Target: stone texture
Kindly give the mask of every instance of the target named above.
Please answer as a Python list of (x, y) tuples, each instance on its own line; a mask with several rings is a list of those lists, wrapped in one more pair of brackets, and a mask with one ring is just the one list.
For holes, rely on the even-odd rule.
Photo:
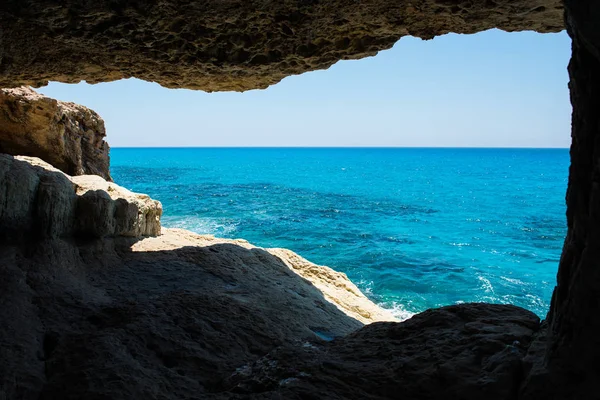
[[(282, 262), (288, 269), (301, 277), (321, 292), (324, 299), (337, 307), (340, 311), (363, 324), (367, 324), (377, 321), (396, 321), (395, 317), (388, 311), (377, 306), (373, 303), (349, 280), (347, 276), (328, 267), (315, 264), (287, 249), (277, 248), (260, 249), (250, 244), (245, 240), (241, 239), (231, 240), (216, 238), (211, 235), (200, 235), (181, 229), (167, 229), (168, 235), (148, 239), (137, 243), (131, 248), (135, 251), (165, 251), (177, 249), (186, 246), (202, 246), (220, 244), (234, 244), (238, 247), (255, 251), (264, 251)], [(270, 274), (267, 269), (262, 272), (268, 275), (261, 279), (273, 279), (272, 285), (276, 285), (279, 279), (278, 274)], [(293, 288), (290, 293), (292, 296), (303, 295)], [(235, 257), (235, 254), (230, 254), (225, 257)], [(334, 332), (332, 336), (338, 336), (339, 332)], [(281, 269), (281, 265), (277, 265), (276, 270)], [(230, 262), (235, 265), (235, 259)], [(273, 257), (267, 256), (267, 260)]]
[(364, 308), (371, 314), (370, 323), (389, 316), (361, 295), (345, 300), (345, 310), (335, 300), (340, 287), (354, 287), (339, 273), (334, 281), (330, 270), (312, 265), (292, 253), (258, 248), (242, 240), (218, 239), (175, 229), (165, 229), (161, 236), (139, 239), (119, 237), (77, 243), (61, 239), (39, 241), (28, 246), (0, 244), (0, 335), (0, 398), (15, 399), (146, 398), (169, 399), (397, 399), (514, 399), (522, 377), (522, 361), (540, 322), (533, 313), (513, 306), (467, 304), (428, 311), (402, 323), (380, 322), (364, 326), (355, 317), (365, 318)]
[(159, 235), (161, 230), (160, 219), (162, 212), (162, 207), (160, 203), (152, 199), (147, 195), (130, 192), (126, 189), (95, 175), (71, 176), (71, 180), (75, 185), (78, 198), (77, 204), (75, 228), (78, 233), (96, 237), (113, 236), (129, 236), (134, 237)]
[(290, 268), (298, 274), (312, 283), (315, 287), (323, 292), (324, 298), (355, 319), (366, 324), (374, 321), (389, 321), (395, 319), (387, 312), (383, 312), (382, 308), (369, 306), (371, 301), (365, 303), (366, 297), (360, 291), (348, 278), (345, 274), (336, 271), (328, 267), (314, 264), (295, 253), (287, 249), (276, 248), (278, 249), (268, 249), (268, 252), (279, 258)]
[(0, 8), (0, 88), (26, 85), (41, 86), (48, 81), (75, 82), (83, 80), (93, 83), (135, 77), (175, 88), (182, 87), (209, 91), (244, 90), (267, 87), (287, 76), (328, 67), (339, 60), (366, 57), (389, 48), (403, 36), (410, 35), (427, 39), (450, 32), (471, 33), (493, 28), (510, 31), (533, 30), (540, 32), (555, 32), (564, 29), (562, 0), (491, 0), (483, 1), (461, 0), (366, 0), (269, 0), (187, 1), (165, 0), (65, 0), (3, 0)]
[(221, 384), (230, 392), (245, 395), (260, 393), (258, 398), (273, 399), (441, 399), (481, 400), (516, 399), (522, 376), (522, 360), (535, 333), (539, 328), (539, 318), (532, 313), (514, 306), (482, 304), (466, 304), (429, 310), (401, 323), (379, 323), (369, 325), (356, 332), (335, 341), (300, 347), (282, 347), (225, 379)]
[(160, 219), (162, 208), (160, 202), (151, 199), (146, 195), (133, 193), (98, 176), (83, 176), (71, 177), (38, 158), (0, 154), (0, 238), (14, 243), (24, 239), (66, 237), (70, 236), (98, 238), (108, 236), (121, 236), (140, 237), (160, 234)]
[[(118, 237), (77, 243), (61, 239), (39, 241), (25, 246), (0, 244), (0, 360), (0, 399), (129, 399), (148, 398), (167, 399), (230, 398), (229, 394), (218, 394), (221, 381), (282, 345), (311, 346), (322, 341), (321, 337), (340, 337), (361, 328), (364, 324), (354, 317), (359, 316), (365, 322), (393, 319), (358, 292), (344, 297), (345, 308), (331, 302), (340, 287), (355, 288), (342, 274), (333, 274), (329, 269), (312, 265), (308, 274), (306, 262), (290, 253), (273, 252), (253, 246), (242, 240), (227, 240), (166, 228), (161, 236), (141, 239)], [(299, 259), (303, 266), (295, 267)]]
[(21, 87), (14, 89), (0, 89), (0, 153), (38, 157), (70, 175), (96, 174), (110, 181), (109, 166), (109, 146), (104, 140), (106, 133), (103, 119), (93, 111), (77, 104), (58, 101), (44, 96), (27, 87)]
[(600, 368), (597, 363), (600, 358), (600, 248), (600, 37), (600, 3), (596, 1), (579, 1), (569, 0), (565, 2), (567, 28), (572, 40), (572, 56), (569, 67), (571, 102), (573, 106), (571, 158), (567, 196), (567, 220), (568, 230), (560, 262), (557, 280), (548, 317), (548, 338), (540, 338), (547, 346), (544, 363), (540, 365), (533, 363), (532, 370), (523, 391), (525, 398), (590, 399), (600, 397)]

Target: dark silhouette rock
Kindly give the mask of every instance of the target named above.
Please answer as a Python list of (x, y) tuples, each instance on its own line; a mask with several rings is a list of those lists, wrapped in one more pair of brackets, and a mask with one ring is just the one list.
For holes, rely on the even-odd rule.
[(401, 323), (375, 323), (345, 337), (330, 342), (301, 347), (283, 347), (258, 360), (246, 369), (237, 372), (222, 383), (230, 392), (244, 394), (261, 393), (262, 398), (304, 399), (309, 398), (347, 399), (451, 399), (476, 400), (515, 399), (522, 379), (522, 360), (539, 325), (539, 318), (532, 313), (514, 306), (482, 304), (465, 304), (429, 310)]
[(565, 1), (567, 29), (572, 39), (572, 57), (568, 68), (570, 79), (569, 85), (573, 109), (572, 128), (571, 162), (567, 195), (567, 220), (568, 230), (562, 254), (548, 319), (547, 337), (539, 338), (540, 345), (534, 347), (537, 354), (546, 345), (541, 364), (534, 363), (523, 392), (524, 398), (543, 399), (600, 399), (600, 368), (597, 364), (600, 354), (600, 338), (596, 333), (600, 331), (600, 123), (600, 37), (600, 3), (596, 1)]

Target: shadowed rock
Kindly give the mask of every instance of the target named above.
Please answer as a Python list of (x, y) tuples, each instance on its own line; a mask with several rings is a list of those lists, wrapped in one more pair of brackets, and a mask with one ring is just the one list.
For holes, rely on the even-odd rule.
[(261, 393), (260, 398), (277, 399), (294, 399), (319, 398), (319, 394), (328, 399), (425, 399), (500, 400), (516, 398), (522, 376), (522, 360), (535, 333), (539, 328), (539, 318), (532, 313), (514, 306), (482, 304), (465, 304), (429, 310), (401, 323), (378, 323), (369, 325), (354, 333), (332, 342), (300, 347), (283, 347), (260, 359), (244, 370), (237, 372), (221, 383), (231, 392), (242, 394)]

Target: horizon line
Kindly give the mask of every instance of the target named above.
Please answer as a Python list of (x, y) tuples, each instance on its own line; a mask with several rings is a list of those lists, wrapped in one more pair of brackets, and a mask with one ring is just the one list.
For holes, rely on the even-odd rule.
[(121, 148), (122, 149), (509, 149), (516, 150), (520, 149), (557, 150), (569, 150), (571, 147), (503, 147), (481, 146), (110, 146), (111, 149)]

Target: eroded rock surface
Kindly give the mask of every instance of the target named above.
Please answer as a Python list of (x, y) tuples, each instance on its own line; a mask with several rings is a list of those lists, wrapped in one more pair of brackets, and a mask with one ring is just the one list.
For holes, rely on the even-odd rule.
[(221, 381), (282, 345), (308, 346), (325, 338), (342, 336), (362, 327), (364, 322), (392, 319), (391, 315), (380, 309), (359, 293), (345, 298), (346, 309), (328, 300), (336, 297), (337, 285), (356, 288), (340, 273), (332, 283), (332, 272), (324, 268), (322, 278), (314, 270), (306, 278), (294, 268), (296, 261), (250, 245), (246, 241), (223, 240), (168, 228), (161, 236), (139, 240), (120, 237), (78, 243), (60, 239), (42, 241), (25, 246), (0, 246), (0, 356), (0, 398), (15, 399), (33, 398), (52, 399), (108, 398), (112, 399), (153, 398), (171, 399), (200, 398), (218, 390)]
[(16, 242), (26, 239), (51, 238), (74, 236), (82, 238), (99, 238), (109, 236), (121, 236), (140, 237), (160, 234), (162, 209), (160, 202), (151, 199), (146, 195), (131, 192), (98, 176), (81, 176), (71, 177), (38, 158), (0, 154), (0, 239)]
[(0, 88), (27, 85), (41, 86), (48, 81), (77, 82), (81, 80), (100, 82), (132, 77), (157, 82), (166, 87), (182, 87), (209, 91), (244, 90), (266, 87), (279, 81), (286, 76), (328, 67), (337, 61), (374, 55), (377, 51), (389, 48), (403, 36), (409, 35), (426, 38), (451, 32), (473, 33), (495, 27), (508, 31), (533, 30), (540, 32), (556, 32), (564, 29), (562, 0), (490, 0), (486, 1), (454, 0), (391, 1), (381, 0), (356, 1), (352, 0), (247, 1), (103, 0), (96, 1), (4, 0), (0, 7)]
[(0, 89), (0, 153), (38, 157), (70, 175), (79, 175), (94, 174), (110, 180), (109, 167), (109, 146), (104, 140), (106, 135), (104, 122), (97, 113), (83, 106), (72, 103), (59, 101), (44, 96), (27, 87), (11, 89)]
[[(214, 246), (233, 249), (231, 252), (224, 251), (220, 258), (227, 259), (233, 268), (237, 268), (238, 261), (245, 263), (243, 259), (238, 259), (238, 249), (244, 249), (255, 253), (259, 259), (264, 255), (264, 266), (257, 266), (264, 269), (255, 273), (262, 275), (259, 279), (269, 281), (269, 285), (275, 286), (281, 283), (281, 279), (290, 276), (290, 271), (301, 277), (322, 293), (323, 299), (332, 304), (345, 314), (362, 324), (367, 324), (378, 321), (392, 321), (396, 320), (390, 312), (375, 305), (352, 283), (344, 273), (338, 272), (328, 267), (314, 264), (288, 249), (274, 248), (259, 248), (242, 239), (231, 240), (219, 238), (209, 235), (199, 235), (192, 232), (180, 229), (163, 229), (165, 234), (158, 237), (148, 238), (133, 245), (132, 250), (136, 252), (149, 252), (177, 250), (183, 247), (201, 247)], [(302, 287), (295, 288), (286, 286), (285, 290), (291, 298), (305, 297)], [(315, 325), (315, 329), (322, 329), (324, 334), (337, 337), (343, 329), (335, 329), (328, 333), (329, 329), (325, 326), (319, 327)], [(316, 304), (319, 308), (326, 305), (320, 299)], [(269, 264), (269, 260), (278, 260), (275, 266)], [(292, 308), (293, 312), (299, 311)]]
[(513, 399), (522, 378), (522, 360), (540, 321), (533, 313), (511, 306), (469, 304), (428, 311), (402, 323), (380, 322), (363, 327), (357, 315), (366, 323), (390, 318), (360, 294), (346, 300), (346, 309), (332, 302), (340, 286), (353, 287), (340, 273), (333, 282), (331, 271), (311, 265), (287, 253), (255, 247), (242, 240), (228, 240), (193, 234), (184, 230), (165, 229), (161, 236), (139, 240), (121, 237), (79, 243), (58, 239), (39, 242), (29, 247), (0, 245), (0, 305), (0, 317), (4, 322), (0, 328), (0, 395), (6, 398), (77, 399), (84, 398), (237, 399), (251, 398), (280, 399), (389, 399), (404, 398), (443, 399)]
[(247, 394), (260, 393), (260, 398), (285, 399), (325, 398), (330, 399), (428, 399), (497, 400), (516, 399), (522, 379), (522, 361), (535, 332), (539, 329), (539, 318), (532, 313), (514, 306), (482, 304), (466, 304), (429, 310), (401, 323), (379, 323), (369, 325), (354, 333), (335, 341), (300, 347), (282, 347), (223, 381), (223, 385), (232, 393)]

